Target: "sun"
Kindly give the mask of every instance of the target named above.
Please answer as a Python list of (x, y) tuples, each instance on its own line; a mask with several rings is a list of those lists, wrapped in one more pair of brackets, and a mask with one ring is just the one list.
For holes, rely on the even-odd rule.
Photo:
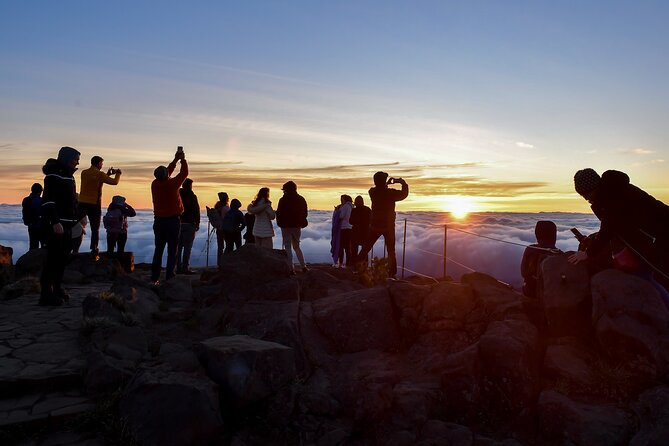
[(473, 202), (469, 197), (457, 195), (455, 196), (450, 196), (446, 197), (444, 206), (445, 210), (449, 212), (454, 218), (458, 219), (462, 219), (466, 218), (468, 214), (474, 210)]

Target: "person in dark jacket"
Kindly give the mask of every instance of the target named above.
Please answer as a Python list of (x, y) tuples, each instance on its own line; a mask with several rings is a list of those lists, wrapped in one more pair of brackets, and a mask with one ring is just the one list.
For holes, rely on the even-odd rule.
[(29, 241), (29, 248), (30, 250), (39, 248), (43, 244), (41, 230), (40, 217), (41, 211), (43, 186), (39, 183), (34, 183), (31, 187), (31, 193), (22, 200), (22, 215), (24, 224), (28, 227)]
[(198, 200), (192, 189), (193, 180), (187, 177), (179, 191), (183, 205), (184, 210), (180, 218), (181, 223), (179, 240), (177, 254), (177, 274), (192, 274), (195, 272), (190, 269), (190, 258), (193, 244), (196, 232), (199, 231), (200, 221), (200, 213), (201, 211)]
[(42, 217), (44, 236), (47, 248), (47, 255), (40, 279), (41, 290), (39, 305), (61, 305), (64, 301), (69, 300), (69, 296), (62, 288), (62, 280), (66, 264), (69, 258), (72, 245), (71, 229), (77, 222), (77, 209), (76, 184), (73, 175), (79, 163), (80, 152), (70, 147), (62, 147), (59, 151), (57, 159), (49, 158), (42, 169), (45, 176), (42, 209)]
[(255, 244), (255, 238), (253, 234), (253, 230), (255, 222), (255, 215), (248, 212), (244, 214), (244, 218), (246, 227), (246, 230), (243, 237), (244, 239), (244, 244)]
[(303, 253), (300, 247), (301, 229), (307, 226), (308, 207), (305, 199), (297, 193), (297, 185), (292, 181), (288, 181), (282, 186), (283, 196), (280, 198), (276, 212), (277, 225), (281, 228), (283, 247), (287, 254), (292, 273), (294, 273), (294, 267), (291, 247), (295, 252), (303, 272), (309, 271), (305, 262)]
[[(395, 202), (404, 200), (409, 195), (409, 188), (407, 183), (401, 178), (388, 178), (388, 174), (384, 172), (376, 172), (373, 177), (375, 186), (369, 189), (369, 195), (371, 199), (372, 209), (369, 237), (366, 241), (360, 254), (360, 258), (366, 258), (371, 250), (378, 237), (383, 236), (387, 247), (389, 267), (388, 272), (389, 277), (393, 278), (397, 271), (397, 267), (395, 251)], [(387, 185), (395, 183), (401, 184), (401, 190), (390, 188)]]
[(228, 254), (241, 247), (241, 232), (246, 226), (244, 214), (240, 211), (241, 205), (241, 201), (235, 198), (230, 201), (230, 209), (226, 214), (222, 222), (222, 226), (225, 242), (225, 249), (224, 254)]
[[(133, 207), (127, 204), (125, 197), (118, 195), (112, 197), (112, 202), (109, 204), (105, 218), (103, 219), (104, 225), (107, 231), (107, 254), (113, 254), (115, 247), (119, 258), (121, 258), (127, 241), (127, 236), (128, 226), (127, 217), (136, 217), (136, 212)], [(109, 224), (110, 217), (115, 221)]]
[(524, 280), (523, 287), (523, 295), (530, 297), (536, 297), (537, 291), (537, 282), (539, 266), (544, 259), (560, 252), (556, 247), (557, 233), (557, 228), (554, 222), (550, 221), (538, 221), (535, 226), (535, 235), (537, 240), (536, 244), (529, 245), (524, 251), (521, 263), (521, 274)]
[(591, 204), (591, 208), (601, 223), (597, 236), (584, 251), (580, 251), (568, 257), (570, 262), (577, 263), (594, 257), (603, 250), (610, 249), (611, 241), (617, 238), (657, 275), (663, 280), (669, 279), (669, 206), (656, 199), (630, 182), (627, 174), (613, 170), (605, 171), (601, 177), (592, 168), (577, 171), (574, 177), (575, 190)]
[(351, 242), (351, 247), (352, 255), (355, 259), (359, 259), (360, 250), (363, 246), (365, 241), (369, 235), (369, 229), (371, 218), (371, 209), (364, 205), (364, 200), (362, 196), (358, 195), (354, 201), (354, 207), (351, 213), (349, 220), (352, 227)]

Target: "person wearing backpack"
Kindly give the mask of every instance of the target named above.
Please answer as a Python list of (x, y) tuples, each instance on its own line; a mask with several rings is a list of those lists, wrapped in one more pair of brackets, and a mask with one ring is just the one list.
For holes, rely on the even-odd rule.
[(22, 200), (22, 213), (23, 223), (28, 227), (29, 241), (29, 250), (36, 249), (44, 245), (41, 232), (40, 217), (42, 202), (41, 196), (43, 189), (42, 185), (39, 183), (34, 183), (31, 187), (31, 193)]
[(127, 241), (127, 232), (128, 226), (127, 217), (132, 217), (136, 216), (136, 212), (133, 207), (126, 203), (125, 197), (121, 196), (114, 196), (103, 219), (104, 226), (107, 231), (107, 254), (112, 254), (116, 246), (119, 257), (124, 253), (124, 248)]
[(241, 232), (246, 226), (244, 215), (240, 210), (241, 202), (237, 199), (233, 199), (230, 203), (230, 209), (226, 214), (222, 221), (222, 228), (225, 240), (225, 254), (232, 252), (235, 248), (238, 249), (241, 247)]
[(547, 257), (562, 252), (556, 248), (557, 232), (557, 228), (554, 222), (550, 221), (538, 221), (535, 226), (535, 235), (537, 240), (536, 244), (529, 245), (525, 250), (521, 262), (521, 274), (524, 281), (522, 289), (524, 295), (528, 297), (537, 297), (538, 274), (540, 265)]
[(200, 208), (198, 200), (192, 189), (193, 179), (187, 178), (179, 191), (184, 208), (180, 218), (181, 224), (177, 255), (177, 274), (194, 274), (195, 272), (190, 269), (190, 258), (193, 244), (196, 232), (199, 231), (200, 221)]

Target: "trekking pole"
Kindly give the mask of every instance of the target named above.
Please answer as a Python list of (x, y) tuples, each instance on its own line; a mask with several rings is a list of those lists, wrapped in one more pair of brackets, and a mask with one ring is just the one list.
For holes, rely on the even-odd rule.
[(405, 266), (405, 262), (406, 242), (407, 220), (406, 217), (404, 220), (403, 242), (402, 265), (402, 269), (401, 278), (404, 279)]
[(447, 256), (447, 224), (444, 224), (444, 234), (443, 255), (443, 277), (446, 278), (446, 274)]

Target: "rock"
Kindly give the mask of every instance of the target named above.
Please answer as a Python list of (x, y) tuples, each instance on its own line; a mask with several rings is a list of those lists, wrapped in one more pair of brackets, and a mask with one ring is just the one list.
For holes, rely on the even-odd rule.
[(314, 320), (321, 333), (333, 343), (339, 352), (355, 352), (373, 349), (389, 351), (397, 348), (399, 341), (399, 335), (392, 305), (387, 290), (383, 288), (378, 287), (324, 298), (312, 303)]
[(630, 415), (623, 410), (612, 406), (587, 404), (576, 402), (554, 391), (548, 390), (540, 394), (537, 407), (539, 418), (539, 428), (543, 440), (552, 444), (615, 445), (627, 445), (633, 433), (633, 423)]
[(438, 420), (430, 420), (424, 424), (421, 430), (420, 439), (416, 444), (422, 446), (473, 446), (473, 432), (467, 427), (452, 423), (445, 422)]
[(39, 277), (41, 272), (42, 266), (46, 260), (46, 248), (39, 248), (37, 249), (33, 249), (28, 251), (17, 260), (15, 267), (15, 273), (17, 278), (28, 276)]
[(639, 379), (653, 380), (658, 376), (665, 376), (669, 371), (669, 313), (658, 293), (650, 283), (640, 278), (612, 269), (602, 271), (593, 277), (591, 282), (593, 303), (592, 312), (592, 323), (595, 329), (597, 341), (610, 357), (627, 364), (633, 368)]
[(640, 428), (629, 444), (632, 446), (643, 446), (667, 444), (669, 440), (669, 387), (665, 386), (660, 386), (648, 390), (641, 394), (636, 402), (632, 406), (640, 422)]
[(189, 306), (193, 304), (193, 292), (191, 282), (191, 278), (187, 276), (174, 276), (172, 279), (162, 282), (158, 288), (158, 294), (161, 300), (169, 302), (173, 302), (179, 305)]
[(218, 440), (223, 425), (215, 385), (205, 378), (194, 374), (173, 371), (164, 365), (158, 367), (146, 368), (131, 381), (124, 392), (120, 402), (120, 414), (126, 420), (128, 427), (141, 445), (185, 445), (210, 444)]
[(548, 257), (541, 264), (539, 270), (539, 281), (542, 285), (539, 294), (539, 299), (542, 305), (550, 333), (554, 336), (568, 336), (572, 335), (583, 336), (587, 333), (590, 327), (590, 322), (589, 318), (591, 305), (589, 276), (587, 268), (584, 264), (574, 265), (568, 262), (566, 255)]
[(174, 370), (186, 372), (196, 372), (202, 370), (202, 367), (195, 353), (190, 349), (188, 349), (178, 344), (170, 343), (165, 343), (160, 345), (159, 355), (158, 357), (159, 361), (166, 363)]
[(460, 352), (452, 354), (448, 357), (443, 366), (441, 378), (441, 388), (444, 398), (444, 402), (440, 408), (451, 419), (466, 423), (474, 421), (478, 415), (481, 401), (481, 364), (478, 345), (473, 345)]
[(297, 275), (302, 301), (309, 301), (316, 300), (324, 297), (331, 296), (358, 290), (364, 288), (361, 284), (351, 281), (340, 280), (322, 269), (311, 269), (305, 274), (301, 274)]
[(80, 253), (71, 255), (65, 274), (70, 274), (70, 271), (83, 275), (83, 278), (76, 274), (70, 277), (76, 277), (82, 282), (104, 282), (113, 281), (115, 278), (125, 274), (116, 258), (101, 257), (97, 258), (90, 253)]
[(453, 330), (466, 331), (469, 327), (473, 334), (481, 335), (482, 327), (478, 326), (483, 320), (483, 313), (480, 302), (470, 286), (465, 286), (458, 284), (444, 282), (433, 286), (429, 294), (424, 297), (423, 306), (420, 318), (420, 332), (427, 332), (445, 330)]
[(393, 425), (410, 430), (416, 426), (420, 426), (426, 423), (438, 400), (440, 387), (439, 381), (407, 381), (399, 382), (393, 389), (392, 418)]
[(87, 324), (87, 320), (91, 322), (104, 320), (109, 321), (110, 325), (120, 325), (124, 322), (122, 314), (125, 310), (124, 306), (125, 304), (124, 299), (111, 293), (91, 293), (86, 296), (82, 302), (83, 324)]
[(461, 283), (470, 287), (477, 298), (482, 304), (485, 312), (491, 317), (495, 319), (502, 319), (511, 314), (523, 312), (523, 301), (524, 297), (520, 294), (514, 291), (507, 285), (499, 281), (493, 277), (483, 273), (476, 272), (465, 274), (461, 277)]
[(152, 326), (153, 316), (160, 312), (160, 300), (157, 294), (143, 283), (138, 283), (139, 281), (130, 278), (130, 276), (123, 276), (116, 279), (111, 288), (111, 292), (123, 298), (125, 302), (124, 306), (126, 310), (136, 316), (137, 320), (140, 321), (143, 328)]
[(17, 298), (30, 293), (38, 294), (41, 288), (38, 278), (28, 276), (30, 277), (24, 277), (3, 287), (0, 293), (0, 300), (8, 300)]
[(89, 354), (87, 359), (88, 365), (84, 379), (84, 384), (88, 395), (97, 396), (118, 390), (121, 386), (132, 378), (134, 374), (134, 370), (136, 365), (134, 361), (120, 360), (105, 354), (96, 349)]
[(219, 270), (218, 276), (224, 281), (229, 282), (242, 281), (252, 283), (266, 283), (289, 277), (291, 269), (287, 259), (285, 251), (264, 249), (258, 247), (253, 244), (246, 244), (239, 249), (223, 257)]
[(388, 289), (394, 308), (396, 308), (399, 315), (398, 322), (398, 326), (403, 340), (406, 345), (413, 343), (418, 335), (419, 329), (419, 318), (422, 312), (424, 298), (431, 292), (431, 287), (423, 285), (414, 285), (410, 283), (400, 282), (389, 282)]
[(261, 400), (273, 394), (281, 387), (292, 381), (296, 375), (293, 349), (283, 345), (252, 338), (248, 336), (239, 335), (234, 336), (211, 338), (200, 343), (195, 346), (197, 354), (209, 377), (220, 386), (223, 392), (230, 397), (233, 406), (244, 406)]
[(493, 411), (505, 415), (515, 414), (531, 405), (537, 393), (539, 377), (538, 373), (541, 357), (537, 328), (525, 321), (513, 320), (493, 321), (478, 342), (479, 355), (481, 360), (482, 384), (482, 393)]
[(578, 388), (586, 390), (593, 384), (594, 373), (592, 365), (597, 357), (585, 347), (579, 343), (578, 338), (565, 338), (556, 343), (549, 344), (546, 349), (543, 367), (546, 376), (564, 380)]

